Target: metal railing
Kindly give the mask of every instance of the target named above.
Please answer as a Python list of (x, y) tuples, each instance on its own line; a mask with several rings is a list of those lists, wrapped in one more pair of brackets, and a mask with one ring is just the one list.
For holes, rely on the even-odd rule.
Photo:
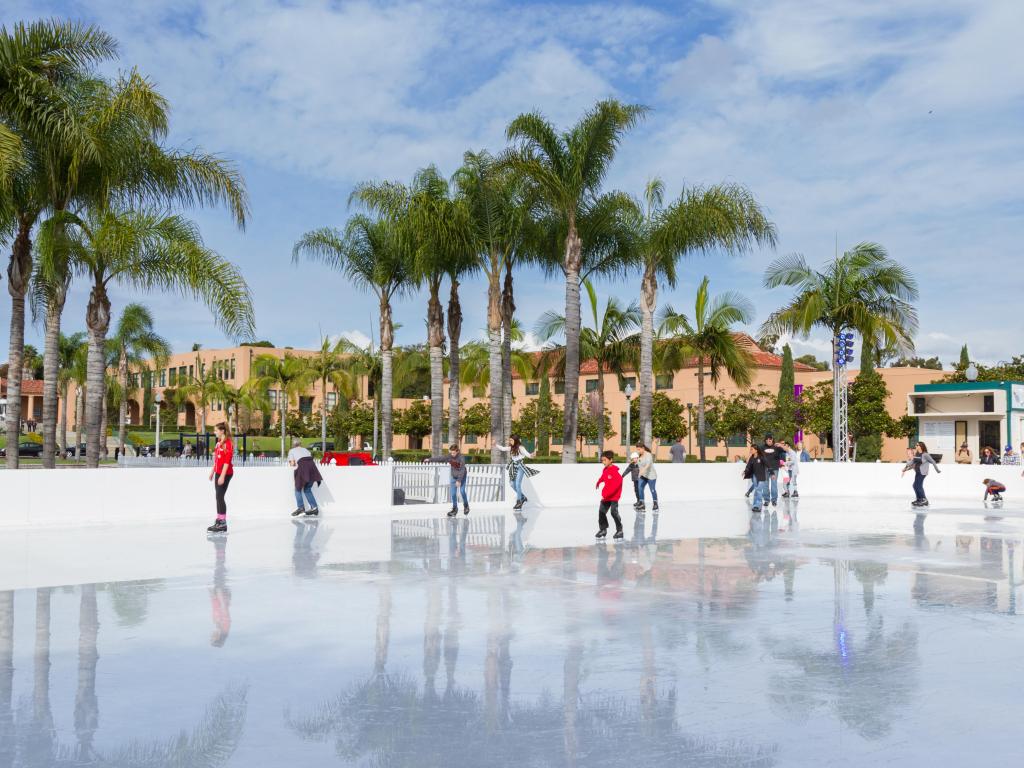
[[(450, 469), (447, 464), (437, 463), (393, 462), (393, 489), (402, 491), (405, 503), (450, 503)], [(504, 501), (507, 481), (506, 469), (503, 465), (481, 464), (467, 464), (466, 490), (470, 503)]]
[[(134, 468), (175, 467), (179, 468), (194, 467), (211, 467), (213, 463), (212, 456), (172, 457), (163, 456), (157, 457), (122, 456), (117, 461), (119, 467)], [(250, 466), (265, 467), (280, 466), (284, 463), (280, 457), (263, 457), (236, 455), (233, 462), (240, 466)]]

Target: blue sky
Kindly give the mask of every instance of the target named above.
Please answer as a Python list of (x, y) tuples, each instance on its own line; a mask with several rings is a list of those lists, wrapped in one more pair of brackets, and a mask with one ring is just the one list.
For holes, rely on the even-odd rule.
[[(681, 185), (729, 181), (749, 185), (779, 227), (778, 253), (802, 252), (816, 265), (861, 240), (879, 241), (917, 274), (921, 286), (919, 352), (952, 361), (965, 341), (978, 360), (995, 361), (1023, 351), (1021, 314), (1024, 193), (1024, 54), (1017, 38), (1024, 25), (1024, 5), (1017, 0), (925, 0), (837, 2), (806, 0), (716, 0), (688, 3), (320, 2), (149, 0), (145, 3), (6, 0), (0, 23), (58, 14), (100, 24), (120, 40), (120, 68), (138, 66), (173, 103), (172, 143), (219, 152), (237, 161), (247, 178), (254, 206), (247, 231), (236, 231), (223, 211), (195, 211), (208, 243), (242, 267), (255, 295), (259, 336), (280, 345), (315, 346), (322, 332), (364, 338), (376, 324), (374, 301), (322, 267), (290, 263), (291, 245), (308, 228), (345, 223), (349, 189), (359, 180), (409, 177), (431, 161), (450, 174), (467, 148), (500, 150), (508, 120), (535, 107), (563, 127), (598, 100), (608, 96), (648, 104), (653, 112), (625, 141), (607, 184), (638, 195), (649, 176), (660, 175), (674, 197)], [(661, 298), (685, 311), (703, 274), (709, 274), (713, 292), (736, 289), (755, 299), (759, 323), (788, 293), (761, 289), (761, 276), (773, 253), (756, 251), (739, 257), (709, 256), (685, 262), (679, 287)], [(178, 348), (228, 345), (203, 306), (172, 296), (137, 297), (115, 290), (114, 311), (140, 297), (155, 310), (160, 330)], [(517, 277), (519, 314), (527, 328), (546, 310), (562, 308), (562, 287), (526, 271)], [(399, 344), (424, 340), (425, 297), (419, 295), (396, 308)], [(481, 281), (465, 287), (465, 336), (479, 336), (485, 321)], [(71, 331), (83, 326), (86, 290), (78, 285), (68, 303), (64, 324)], [(638, 291), (638, 280), (601, 284), (601, 290), (630, 300)], [(793, 348), (826, 356), (827, 340), (813, 337)], [(0, 301), (0, 328), (8, 323), (9, 303)]]

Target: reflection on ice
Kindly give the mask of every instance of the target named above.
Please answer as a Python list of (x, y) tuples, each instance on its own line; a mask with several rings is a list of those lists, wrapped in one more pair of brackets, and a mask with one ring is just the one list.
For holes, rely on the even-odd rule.
[[(0, 768), (40, 765), (149, 766), (326, 764), (396, 766), (756, 766), (871, 762), (969, 764), (974, 741), (984, 739), (996, 763), (1006, 747), (1016, 694), (1005, 672), (1020, 652), (1015, 597), (1021, 577), (1019, 516), (901, 515), (885, 530), (839, 530), (807, 505), (786, 504), (773, 514), (723, 516), (710, 536), (678, 535), (686, 522), (666, 511), (627, 518), (624, 542), (590, 540), (592, 510), (385, 520), (390, 558), (359, 563), (339, 559), (339, 535), (352, 529), (327, 520), (302, 521), (202, 540), (204, 565), (199, 575), (0, 592)], [(239, 566), (257, 545), (270, 560), (265, 570)]]

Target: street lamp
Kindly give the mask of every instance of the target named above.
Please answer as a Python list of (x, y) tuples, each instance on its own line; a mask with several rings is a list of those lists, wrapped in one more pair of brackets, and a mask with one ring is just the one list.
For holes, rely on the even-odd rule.
[(979, 373), (977, 367), (972, 363), (966, 368), (965, 375), (968, 381), (975, 382), (978, 378)]
[(154, 453), (157, 458), (159, 458), (160, 438), (160, 410), (164, 397), (162, 392), (156, 394), (154, 398), (155, 402), (156, 420), (156, 427)]
[(626, 418), (626, 433), (624, 443), (627, 449), (627, 458), (629, 453), (628, 449), (630, 445), (631, 437), (631, 399), (634, 393), (634, 390), (631, 384), (627, 383), (623, 391), (627, 401)]

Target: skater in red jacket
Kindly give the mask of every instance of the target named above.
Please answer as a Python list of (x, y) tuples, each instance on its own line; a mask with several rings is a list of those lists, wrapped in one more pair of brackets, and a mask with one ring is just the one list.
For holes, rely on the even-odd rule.
[(600, 488), (603, 483), (602, 496), (599, 509), (599, 529), (595, 537), (602, 540), (606, 535), (608, 524), (607, 515), (609, 511), (617, 529), (613, 539), (623, 539), (623, 531), (621, 519), (618, 510), (618, 502), (621, 496), (622, 488), (622, 476), (613, 464), (614, 454), (611, 450), (602, 452), (601, 460), (604, 467), (603, 473), (595, 485), (595, 488)]

